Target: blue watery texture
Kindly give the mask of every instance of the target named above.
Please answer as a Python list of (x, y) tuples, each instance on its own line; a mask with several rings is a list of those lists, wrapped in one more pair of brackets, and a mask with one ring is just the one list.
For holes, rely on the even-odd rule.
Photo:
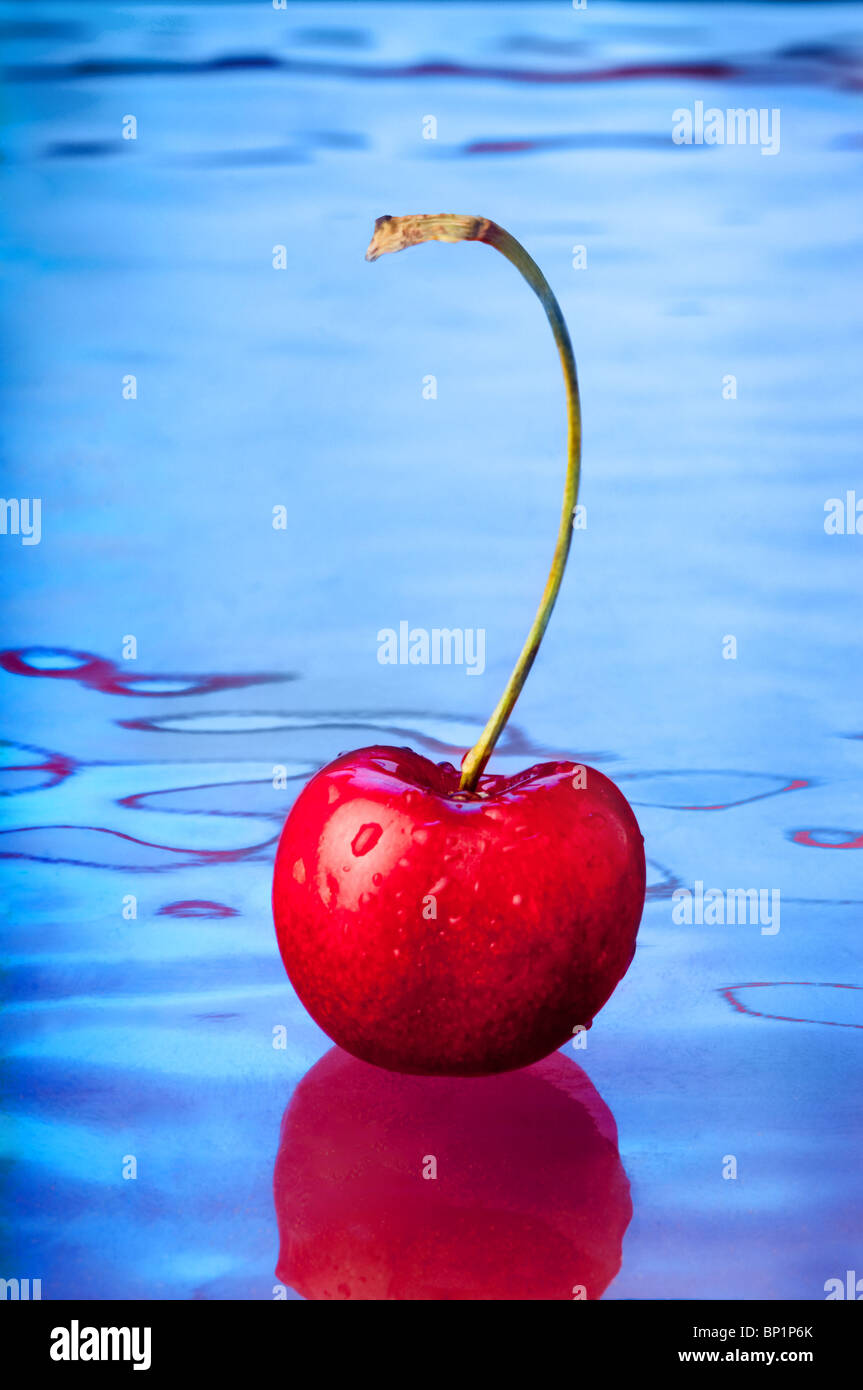
[[(856, 6), (601, 5), (221, 5), (1, 4), (6, 363), (4, 497), (42, 499), (40, 544), (0, 535), (4, 571), (2, 835), (5, 910), (3, 1167), (14, 1224), (0, 1276), (42, 1279), (42, 1297), (273, 1298), (280, 1226), (309, 1256), (286, 1296), (564, 1296), (579, 1284), (608, 1298), (824, 1298), (824, 1282), (860, 1270), (863, 839), (860, 593), (863, 534), (827, 534), (825, 504), (863, 490), (859, 448), (860, 157), (863, 150), (863, 8)], [(362, 261), (375, 215), (440, 209), (492, 216), (529, 247), (561, 299), (579, 358), (585, 421), (582, 528), (546, 641), (493, 767), (502, 772), (562, 754), (600, 766), (630, 797), (647, 841), (649, 894), (633, 967), (568, 1063), (567, 1115), (547, 1074), (476, 1090), (478, 1115), (519, 1114), (522, 1136), (486, 1152), (480, 1128), (449, 1133), (484, 1178), (454, 1193), (460, 1219), (413, 1215), (407, 1256), (382, 1183), (363, 1168), (370, 1132), (345, 1122), (337, 1059), (298, 1084), (330, 1046), (292, 994), (276, 951), (268, 898), (275, 839), (296, 791), (314, 769), (347, 747), (393, 742), (456, 761), (478, 734), (518, 651), (547, 572), (563, 477), (563, 401), (556, 356), (538, 304), (505, 261), (483, 246), (426, 246), (370, 267)], [(378, 664), (378, 631), (410, 626), (485, 629), (486, 669)], [(673, 112), (696, 105), (780, 110), (781, 148), (672, 143)], [(415, 1162), (448, 1138), (430, 1092), (366, 1079), (384, 1172), (401, 1172), (395, 1117), (420, 1115)], [(780, 893), (780, 927), (674, 922), (672, 892), (699, 884)], [(341, 1170), (360, 1184), (349, 1210), (369, 1214), (366, 1244), (345, 1246)], [(284, 1131), (279, 1213), (272, 1194), (282, 1114), (297, 1094)], [(299, 1191), (322, 1223), (297, 1233)]]

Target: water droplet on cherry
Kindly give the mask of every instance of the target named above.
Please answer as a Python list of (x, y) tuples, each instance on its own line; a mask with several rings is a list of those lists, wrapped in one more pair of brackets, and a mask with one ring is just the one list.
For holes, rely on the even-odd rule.
[(367, 823), (362, 826), (353, 839), (351, 846), (353, 852), (356, 857), (360, 857), (366, 854), (376, 845), (382, 834), (382, 827), (376, 823)]

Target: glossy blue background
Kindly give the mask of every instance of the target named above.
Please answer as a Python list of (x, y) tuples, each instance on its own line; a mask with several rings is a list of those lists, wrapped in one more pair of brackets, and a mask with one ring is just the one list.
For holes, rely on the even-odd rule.
[[(370, 267), (362, 259), (376, 214), (449, 209), (493, 216), (528, 246), (558, 293), (576, 345), (585, 414), (583, 494), (587, 515), (548, 635), (495, 766), (502, 771), (562, 753), (599, 765), (631, 798), (646, 838), (650, 888), (635, 963), (575, 1056), (616, 1117), (635, 1210), (610, 1298), (823, 1298), (825, 1281), (863, 1267), (860, 1238), (861, 858), (861, 536), (825, 534), (825, 501), (863, 487), (859, 449), (860, 160), (863, 149), (863, 6), (599, 5), (578, 13), (563, 5), (47, 5), (2, 4), (4, 168), (5, 496), (42, 497), (42, 543), (2, 536), (8, 659), (0, 677), (6, 736), (0, 844), (5, 882), (4, 1190), (13, 1223), (0, 1275), (42, 1279), (43, 1297), (272, 1298), (277, 1237), (271, 1190), (280, 1119), (297, 1082), (330, 1045), (294, 998), (277, 956), (268, 902), (274, 840), (301, 779), (345, 747), (406, 741), (442, 759), (473, 742), (508, 673), (543, 587), (564, 471), (560, 372), (540, 308), (506, 263), (482, 246), (428, 246)], [(694, 104), (781, 108), (781, 152), (671, 144), (671, 113)], [(487, 629), (487, 672), (377, 664), (377, 630), (412, 625)], [(695, 883), (781, 890), (781, 931), (673, 924), (671, 891)], [(138, 140), (120, 138), (124, 115), (137, 116)], [(724, 1156), (737, 1156), (738, 1179), (722, 1180)], [(137, 637), (137, 661), (121, 659), (127, 634)], [(725, 375), (737, 376), (737, 400), (722, 399)]]

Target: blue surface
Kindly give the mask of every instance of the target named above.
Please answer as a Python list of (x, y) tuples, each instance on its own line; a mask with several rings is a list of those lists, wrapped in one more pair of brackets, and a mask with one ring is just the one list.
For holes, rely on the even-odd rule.
[[(563, 5), (136, 6), (0, 4), (7, 77), (3, 92), (4, 310), (14, 351), (4, 364), (5, 497), (42, 497), (42, 543), (1, 536), (5, 578), (3, 701), (4, 1152), (14, 1227), (0, 1275), (42, 1279), (43, 1297), (272, 1298), (278, 1239), (271, 1184), (282, 1114), (299, 1080), (330, 1045), (293, 997), (277, 955), (268, 900), (275, 837), (301, 780), (340, 750), (373, 742), (409, 743), (442, 759), (473, 743), (507, 676), (545, 580), (563, 481), (563, 400), (554, 350), (539, 306), (506, 262), (481, 246), (428, 246), (370, 267), (362, 259), (377, 214), (448, 210), (491, 215), (527, 245), (555, 288), (570, 324), (582, 381), (586, 515), (542, 652), (494, 766), (503, 771), (561, 753), (599, 765), (631, 798), (647, 841), (650, 889), (635, 962), (575, 1059), (614, 1114), (635, 1210), (608, 1298), (824, 1298), (824, 1282), (860, 1267), (861, 795), (861, 536), (825, 534), (825, 502), (863, 488), (859, 457), (859, 331), (863, 6), (604, 5), (581, 12)], [(414, 626), (486, 629), (486, 672), (377, 664), (377, 632), (405, 618)], [(781, 108), (781, 151), (671, 144), (672, 111), (704, 105)], [(671, 892), (695, 884), (781, 890), (781, 929), (675, 925)], [(138, 140), (120, 138), (125, 115), (137, 116)], [(573, 246), (587, 246), (587, 269), (573, 270)]]

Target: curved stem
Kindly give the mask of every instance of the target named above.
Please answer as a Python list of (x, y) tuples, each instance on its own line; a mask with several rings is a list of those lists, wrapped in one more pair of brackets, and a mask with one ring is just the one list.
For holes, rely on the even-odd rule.
[(569, 552), (580, 475), (581, 417), (576, 367), (570, 338), (559, 304), (540, 269), (519, 242), (489, 219), (453, 214), (430, 214), (378, 218), (365, 260), (374, 262), (380, 255), (431, 240), (448, 242), (482, 241), (498, 250), (516, 267), (539, 298), (546, 313), (561, 360), (566, 392), (568, 423), (566, 475), (560, 525), (549, 575), (538, 609), (514, 669), (501, 696), (480, 737), (463, 762), (460, 789), (468, 792), (474, 790), (524, 685), (535, 658), (556, 600)]

